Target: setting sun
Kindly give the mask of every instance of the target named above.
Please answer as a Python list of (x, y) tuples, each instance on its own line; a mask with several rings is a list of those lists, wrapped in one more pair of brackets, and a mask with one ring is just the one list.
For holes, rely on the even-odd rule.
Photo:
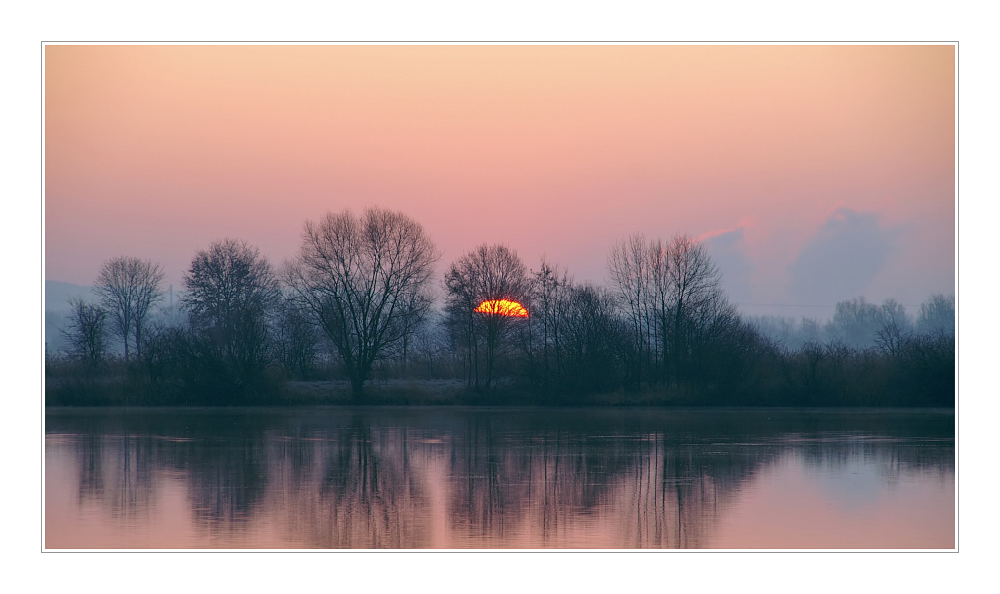
[(515, 301), (504, 299), (493, 299), (491, 300), (485, 300), (473, 311), (481, 313), (488, 313), (516, 317), (528, 317), (528, 312), (524, 306)]

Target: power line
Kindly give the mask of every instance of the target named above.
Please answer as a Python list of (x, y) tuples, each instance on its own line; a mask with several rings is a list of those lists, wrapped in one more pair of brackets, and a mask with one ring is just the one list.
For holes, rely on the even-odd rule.
[[(801, 307), (824, 308), (835, 308), (836, 304), (823, 305), (813, 304), (774, 304), (752, 303), (737, 303), (737, 305), (746, 306), (757, 306), (780, 307)], [(904, 307), (919, 307), (921, 304), (900, 304)], [(873, 304), (877, 306), (879, 304)]]

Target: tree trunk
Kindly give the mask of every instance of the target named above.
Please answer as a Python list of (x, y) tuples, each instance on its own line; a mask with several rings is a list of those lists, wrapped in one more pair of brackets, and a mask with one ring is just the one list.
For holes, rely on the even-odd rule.
[(364, 391), (364, 379), (357, 374), (353, 374), (351, 378), (352, 400), (357, 403), (364, 402), (366, 398)]

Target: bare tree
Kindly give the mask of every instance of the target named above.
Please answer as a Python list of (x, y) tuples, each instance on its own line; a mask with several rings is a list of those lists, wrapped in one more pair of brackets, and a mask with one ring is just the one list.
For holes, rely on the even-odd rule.
[(884, 301), (879, 311), (878, 322), (878, 327), (875, 333), (875, 343), (878, 348), (895, 357), (900, 356), (904, 345), (912, 336), (912, 325), (905, 311), (904, 306), (894, 299), (890, 298)]
[(274, 340), (276, 358), (288, 373), (299, 378), (306, 378), (313, 369), (316, 363), (319, 345), (319, 330), (311, 318), (308, 311), (304, 311), (293, 299), (282, 299), (278, 307), (277, 321)]
[(611, 390), (623, 380), (624, 361), (630, 347), (628, 343), (629, 333), (625, 331), (625, 320), (616, 315), (615, 296), (607, 289), (586, 284), (576, 285), (571, 283), (566, 288), (562, 306), (557, 315), (562, 318), (563, 373), (559, 381), (570, 388), (570, 396), (589, 391)]
[(573, 285), (566, 269), (551, 264), (543, 258), (538, 272), (531, 270), (530, 283), (534, 322), (530, 324), (537, 329), (538, 369), (535, 369), (536, 358), (531, 345), (528, 345), (529, 366), (532, 377), (540, 376), (543, 385), (549, 388), (553, 381), (561, 377), (564, 358), (564, 313)]
[(198, 251), (182, 280), (186, 290), (181, 301), (182, 308), (188, 312), (193, 329), (207, 340), (212, 349), (221, 356), (231, 382), (238, 388), (252, 381), (266, 364), (269, 317), (281, 297), (280, 285), (271, 265), (258, 249), (242, 241), (228, 238), (212, 244), (207, 251)]
[(894, 299), (886, 299), (881, 306), (869, 302), (862, 296), (853, 299), (836, 303), (834, 316), (826, 328), (831, 340), (839, 340), (853, 348), (863, 349), (875, 345), (891, 354), (897, 353), (901, 345), (910, 335), (912, 324), (903, 306)]
[(431, 301), (427, 291), (434, 264), (438, 257), (435, 247), (420, 225), (401, 213), (370, 207), (359, 218), (349, 211), (328, 215), (318, 223), (307, 221), (299, 256), (287, 265), (285, 277), (296, 299), (312, 316), (334, 345), (350, 378), (354, 398), (360, 400), (364, 397), (363, 386), (371, 374), (373, 363), (407, 337), (425, 316)]
[(107, 345), (106, 332), (106, 327), (107, 312), (98, 305), (85, 302), (81, 297), (70, 299), (71, 312), (68, 327), (61, 332), (69, 344), (67, 351), (69, 355), (90, 365), (97, 365), (103, 360)]
[(879, 309), (877, 305), (869, 302), (862, 296), (850, 300), (838, 302), (835, 307), (835, 312), (827, 327), (828, 334), (832, 340), (838, 340), (853, 348), (864, 348), (869, 346), (873, 343), (875, 335), (879, 327)]
[(652, 286), (653, 275), (651, 269), (651, 244), (642, 234), (635, 234), (613, 246), (608, 256), (608, 270), (622, 310), (630, 322), (634, 348), (638, 356), (636, 363), (635, 378), (641, 385), (644, 367), (648, 370), (651, 364), (652, 337), (651, 332), (654, 318), (652, 308), (654, 302)]
[(129, 357), (130, 338), (135, 346), (136, 354), (140, 353), (143, 332), (151, 306), (162, 298), (163, 292), (160, 286), (164, 277), (164, 273), (158, 264), (131, 257), (117, 257), (105, 262), (95, 283), (95, 290), (109, 314), (112, 334), (122, 339), (124, 345), (126, 362)]
[(730, 316), (733, 312), (720, 287), (720, 276), (717, 268), (709, 256), (704, 246), (687, 235), (679, 235), (672, 240), (668, 249), (667, 292), (669, 302), (662, 318), (671, 322), (662, 329), (665, 344), (669, 349), (669, 359), (673, 368), (672, 375), (677, 380), (686, 357), (691, 353), (693, 335), (709, 327), (713, 321), (724, 315)]
[[(719, 273), (703, 245), (686, 235), (675, 236), (668, 244), (660, 240), (648, 240), (638, 233), (613, 246), (608, 258), (608, 270), (617, 293), (621, 309), (630, 323), (635, 348), (638, 355), (635, 377), (640, 384), (644, 377), (650, 382), (658, 377), (663, 381), (676, 380), (692, 354), (695, 340), (708, 337), (710, 328), (717, 332), (726, 325), (717, 323), (733, 315), (721, 289)], [(654, 373), (659, 365), (659, 374)]]
[(941, 294), (934, 294), (924, 303), (920, 307), (916, 325), (919, 332), (923, 334), (930, 334), (943, 336), (955, 334), (956, 318), (956, 309), (955, 296), (951, 295), (947, 297)]
[[(491, 313), (475, 313), (474, 309), (484, 301), (506, 299), (520, 302), (525, 300), (530, 291), (526, 267), (514, 251), (503, 245), (488, 245), (484, 244), (460, 258), (452, 264), (445, 276), (449, 312), (463, 331), (468, 353), (468, 382), (478, 388), (491, 388), (495, 381), (495, 365), (502, 340), (514, 318), (499, 312)], [(481, 379), (479, 365), (479, 342), (483, 345), (484, 373)]]

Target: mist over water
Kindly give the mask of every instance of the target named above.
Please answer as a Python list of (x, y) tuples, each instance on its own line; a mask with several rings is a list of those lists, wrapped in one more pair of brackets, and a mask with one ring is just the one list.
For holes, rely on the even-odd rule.
[(377, 408), (49, 410), (46, 416), (45, 548), (949, 548), (954, 548), (954, 416), (950, 411), (756, 410)]

